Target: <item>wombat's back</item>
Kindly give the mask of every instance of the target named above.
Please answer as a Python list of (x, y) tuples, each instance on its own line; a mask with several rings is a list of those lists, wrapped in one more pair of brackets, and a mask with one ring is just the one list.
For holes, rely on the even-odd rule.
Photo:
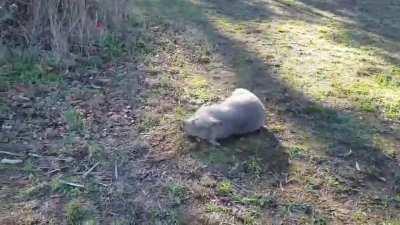
[(245, 89), (235, 89), (231, 96), (224, 101), (223, 104), (229, 107), (234, 114), (235, 134), (241, 134), (251, 132), (260, 129), (265, 123), (265, 107), (256, 95), (249, 91)]
[(218, 138), (224, 138), (229, 136), (233, 134), (242, 134), (251, 132), (259, 129), (264, 126), (265, 120), (265, 109), (261, 101), (254, 94), (249, 91), (245, 89), (236, 89), (231, 96), (221, 103), (212, 106), (208, 109), (208, 113), (217, 119), (222, 122), (222, 126), (218, 128)]
[(199, 109), (198, 109), (194, 115), (185, 121), (185, 130), (190, 135), (202, 138), (214, 143), (216, 139), (225, 138), (235, 134), (242, 134), (251, 132), (259, 129), (264, 126), (265, 120), (265, 109), (261, 101), (251, 92), (245, 89), (236, 89), (232, 94), (232, 95), (220, 103), (207, 106), (203, 106)]

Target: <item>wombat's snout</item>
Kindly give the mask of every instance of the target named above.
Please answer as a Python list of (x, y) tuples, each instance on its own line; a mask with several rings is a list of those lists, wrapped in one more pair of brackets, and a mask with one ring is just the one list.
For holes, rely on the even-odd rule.
[(185, 132), (186, 134), (188, 127), (188, 121), (187, 120), (183, 120), (180, 124), (180, 126), (181, 130)]
[(181, 122), (180, 125), (181, 130), (184, 132), (184, 136), (191, 142), (199, 142), (199, 139), (189, 133), (190, 127), (189, 129), (190, 123), (188, 120), (185, 120)]
[(200, 142), (200, 139), (196, 137), (188, 135), (186, 135), (186, 137), (189, 141), (193, 143), (197, 143)]
[(180, 127), (181, 131), (185, 134), (183, 135), (187, 137), (190, 136), (188, 132), (188, 126), (189, 124), (187, 120), (185, 120), (180, 123)]
[(182, 131), (184, 131), (185, 125), (185, 121), (181, 121), (179, 124), (179, 129)]

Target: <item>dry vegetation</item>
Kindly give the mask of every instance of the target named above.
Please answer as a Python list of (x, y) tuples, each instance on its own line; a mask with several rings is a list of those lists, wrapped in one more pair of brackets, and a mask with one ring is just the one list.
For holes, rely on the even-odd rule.
[[(0, 161), (0, 224), (172, 224), (315, 224), (365, 224), (400, 225), (400, 22), (398, 16), (400, 5), (397, 1), (352, 0), (219, 0), (100, 0), (94, 1), (63, 0), (49, 1), (8, 0), (0, 2)], [(256, 93), (266, 105), (268, 130), (226, 140), (218, 147), (192, 141), (183, 135), (179, 123), (203, 103), (216, 102), (236, 87), (245, 87)]]
[(17, 54), (13, 51), (16, 47), (20, 51), (28, 50), (33, 51), (40, 51), (36, 54), (48, 54), (59, 62), (65, 61), (65, 57), (69, 57), (76, 56), (69, 61), (76, 59), (79, 56), (88, 56), (97, 54), (97, 50), (102, 39), (111, 33), (122, 29), (129, 18), (128, 12), (130, 6), (126, 0), (108, 1), (104, 0), (96, 1), (62, 0), (48, 1), (44, 0), (34, 1), (26, 0), (18, 1), (8, 0), (2, 2), (0, 6), (1, 14), (0, 21), (2, 44), (12, 53)]

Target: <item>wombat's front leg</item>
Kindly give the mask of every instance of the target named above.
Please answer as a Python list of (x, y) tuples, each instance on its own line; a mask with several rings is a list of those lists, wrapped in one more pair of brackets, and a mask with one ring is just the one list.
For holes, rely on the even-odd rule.
[(216, 146), (220, 146), (221, 144), (215, 140), (208, 140), (209, 143)]
[(221, 145), (220, 143), (216, 141), (216, 136), (217, 136), (215, 131), (211, 130), (210, 133), (210, 137), (209, 135), (208, 141), (209, 143), (216, 146), (220, 146)]

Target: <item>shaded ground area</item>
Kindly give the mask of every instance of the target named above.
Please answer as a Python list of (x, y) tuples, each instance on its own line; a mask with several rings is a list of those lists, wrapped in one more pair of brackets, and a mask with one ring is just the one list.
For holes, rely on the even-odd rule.
[[(133, 14), (132, 27), (136, 44), (133, 57), (123, 55), (109, 63), (77, 69), (57, 79), (41, 76), (34, 80), (35, 85), (23, 84), (4, 87), (1, 97), (1, 157), (24, 159), (19, 165), (1, 164), (0, 219), (2, 224), (302, 224), (398, 224), (400, 209), (400, 104), (399, 25), (396, 1), (379, 1), (233, 0), (210, 1), (204, 0), (138, 1)], [(181, 131), (180, 122), (203, 103), (219, 101), (237, 87), (249, 88), (261, 98), (267, 109), (267, 130), (222, 141), (221, 148), (191, 141)], [(17, 71), (4, 65), (2, 71)]]

